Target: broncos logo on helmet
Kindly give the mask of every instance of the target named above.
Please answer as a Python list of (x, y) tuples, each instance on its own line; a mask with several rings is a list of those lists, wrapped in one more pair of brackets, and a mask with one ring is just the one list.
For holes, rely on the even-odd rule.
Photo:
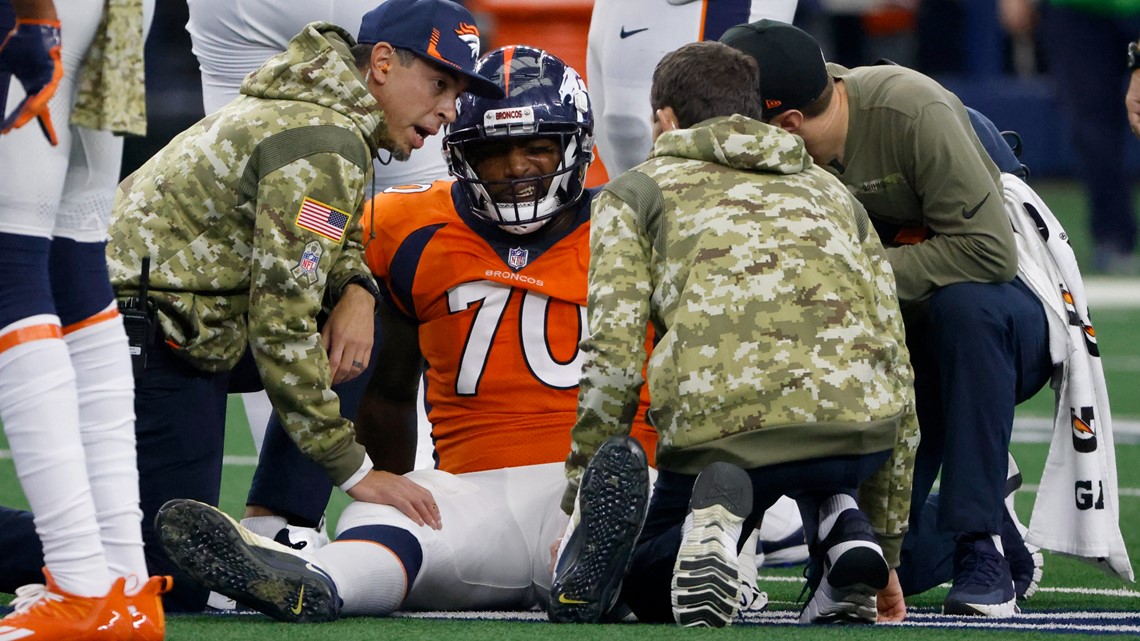
[[(585, 85), (578, 73), (558, 58), (540, 49), (518, 45), (503, 47), (489, 52), (476, 63), (475, 71), (489, 78), (504, 90), (505, 99), (490, 99), (463, 93), (457, 104), (458, 117), (450, 126), (444, 140), (445, 154), (451, 173), (460, 184), (473, 212), (511, 232), (528, 233), (538, 228), (553, 216), (576, 203), (583, 193), (586, 170), (593, 157), (593, 115)], [(491, 184), (478, 176), (472, 162), (472, 149), (483, 143), (508, 138), (530, 138), (539, 136), (557, 141), (563, 157), (554, 173), (508, 181), (514, 183), (538, 184), (533, 200), (518, 202), (494, 202), (486, 188)]]

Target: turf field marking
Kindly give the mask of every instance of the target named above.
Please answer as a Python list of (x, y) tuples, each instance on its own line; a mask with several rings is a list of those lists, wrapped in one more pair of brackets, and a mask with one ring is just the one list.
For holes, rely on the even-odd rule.
[(1133, 591), (1125, 588), (1117, 589), (1074, 588), (1050, 587), (1039, 587), (1038, 592), (1062, 593), (1067, 594), (1079, 594), (1131, 598), (1140, 598), (1140, 592)]
[[(1114, 634), (1140, 634), (1140, 615), (1135, 612), (1046, 612), (1022, 613), (1011, 619), (995, 620), (971, 617), (943, 615), (937, 612), (910, 609), (906, 621), (900, 623), (882, 624), (900, 627), (977, 629)], [(487, 620), (529, 622), (544, 622), (548, 619), (543, 612), (467, 612), (396, 612), (392, 616), (400, 618), (468, 620)], [(766, 625), (798, 626), (798, 612), (791, 610), (772, 611), (742, 613), (733, 625), (754, 626)]]
[[(1140, 592), (1121, 587), (1111, 590), (1098, 587), (1039, 587), (1036, 592), (1051, 592), (1059, 594), (1090, 594), (1099, 597), (1112, 597), (1130, 599), (1140, 599)], [(777, 575), (760, 575), (756, 581), (761, 585), (768, 583), (804, 583), (805, 577)], [(943, 583), (942, 587), (950, 587), (949, 583)], [(1130, 616), (1140, 616), (1140, 614), (1134, 614)], [(1022, 616), (1032, 616), (1027, 614)], [(775, 603), (780, 601), (771, 601)]]
[[(223, 465), (237, 466), (239, 467), (250, 466), (248, 467), (256, 466), (258, 462), (258, 456), (241, 456), (227, 455), (223, 457)], [(0, 449), (0, 460), (11, 460), (12, 456), (10, 450), (6, 449)]]
[(1085, 290), (1088, 303), (1094, 316), (1097, 309), (1128, 309), (1140, 307), (1140, 279), (1133, 278), (1089, 277), (1084, 279)]

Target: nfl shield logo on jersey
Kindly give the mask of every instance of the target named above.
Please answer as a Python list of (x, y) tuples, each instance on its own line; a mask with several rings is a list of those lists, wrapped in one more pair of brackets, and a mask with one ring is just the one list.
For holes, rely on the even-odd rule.
[(315, 241), (311, 241), (306, 245), (297, 265), (292, 268), (292, 274), (299, 280), (303, 280), (311, 284), (315, 284), (318, 279), (317, 269), (321, 260), (322, 250), (320, 244)]
[(528, 261), (528, 250), (523, 248), (512, 248), (509, 250), (508, 265), (516, 271), (526, 266)]

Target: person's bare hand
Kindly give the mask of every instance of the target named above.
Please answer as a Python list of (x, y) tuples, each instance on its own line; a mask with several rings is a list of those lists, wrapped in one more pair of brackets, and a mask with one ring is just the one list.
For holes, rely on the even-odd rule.
[(321, 343), (327, 352), (333, 385), (353, 379), (364, 371), (370, 361), (374, 337), (374, 322), (375, 298), (365, 289), (357, 285), (349, 285), (330, 314), (321, 331)]
[(557, 561), (558, 553), (563, 539), (566, 535), (567, 526), (564, 526), (560, 534), (553, 541), (550, 546), (550, 558), (548, 567), (548, 571), (551, 576), (553, 576)]
[(901, 585), (898, 578), (897, 571), (892, 569), (889, 574), (888, 585), (877, 593), (876, 604), (878, 613), (877, 622), (881, 623), (888, 622), (901, 622), (905, 619), (906, 611), (906, 605)]
[(1140, 70), (1131, 72), (1130, 81), (1125, 98), (1125, 103), (1128, 119), (1132, 132), (1140, 139)]
[(393, 506), (417, 524), (425, 525), (437, 530), (443, 528), (438, 505), (430, 491), (406, 477), (378, 470), (371, 470), (364, 478), (347, 492), (354, 500)]
[(1038, 15), (1036, 5), (1029, 0), (999, 0), (998, 7), (998, 15), (1000, 23), (1011, 36), (1025, 38), (1031, 38), (1037, 21)]

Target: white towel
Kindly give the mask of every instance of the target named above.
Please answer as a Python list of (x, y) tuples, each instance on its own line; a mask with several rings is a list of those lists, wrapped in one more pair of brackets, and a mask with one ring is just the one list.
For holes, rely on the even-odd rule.
[(1034, 191), (1016, 176), (1002, 173), (1006, 210), (1015, 231), (1019, 264), (1018, 275), (1035, 292), (1045, 308), (1049, 327), (1050, 354), (1055, 367), (1051, 387), (1055, 390), (1054, 429), (1026, 540), (1047, 550), (1078, 558), (1131, 582), (1135, 579), (1119, 526), (1118, 489), (1111, 412), (1098, 345), (1089, 315), (1082, 277), (1064, 229)]

